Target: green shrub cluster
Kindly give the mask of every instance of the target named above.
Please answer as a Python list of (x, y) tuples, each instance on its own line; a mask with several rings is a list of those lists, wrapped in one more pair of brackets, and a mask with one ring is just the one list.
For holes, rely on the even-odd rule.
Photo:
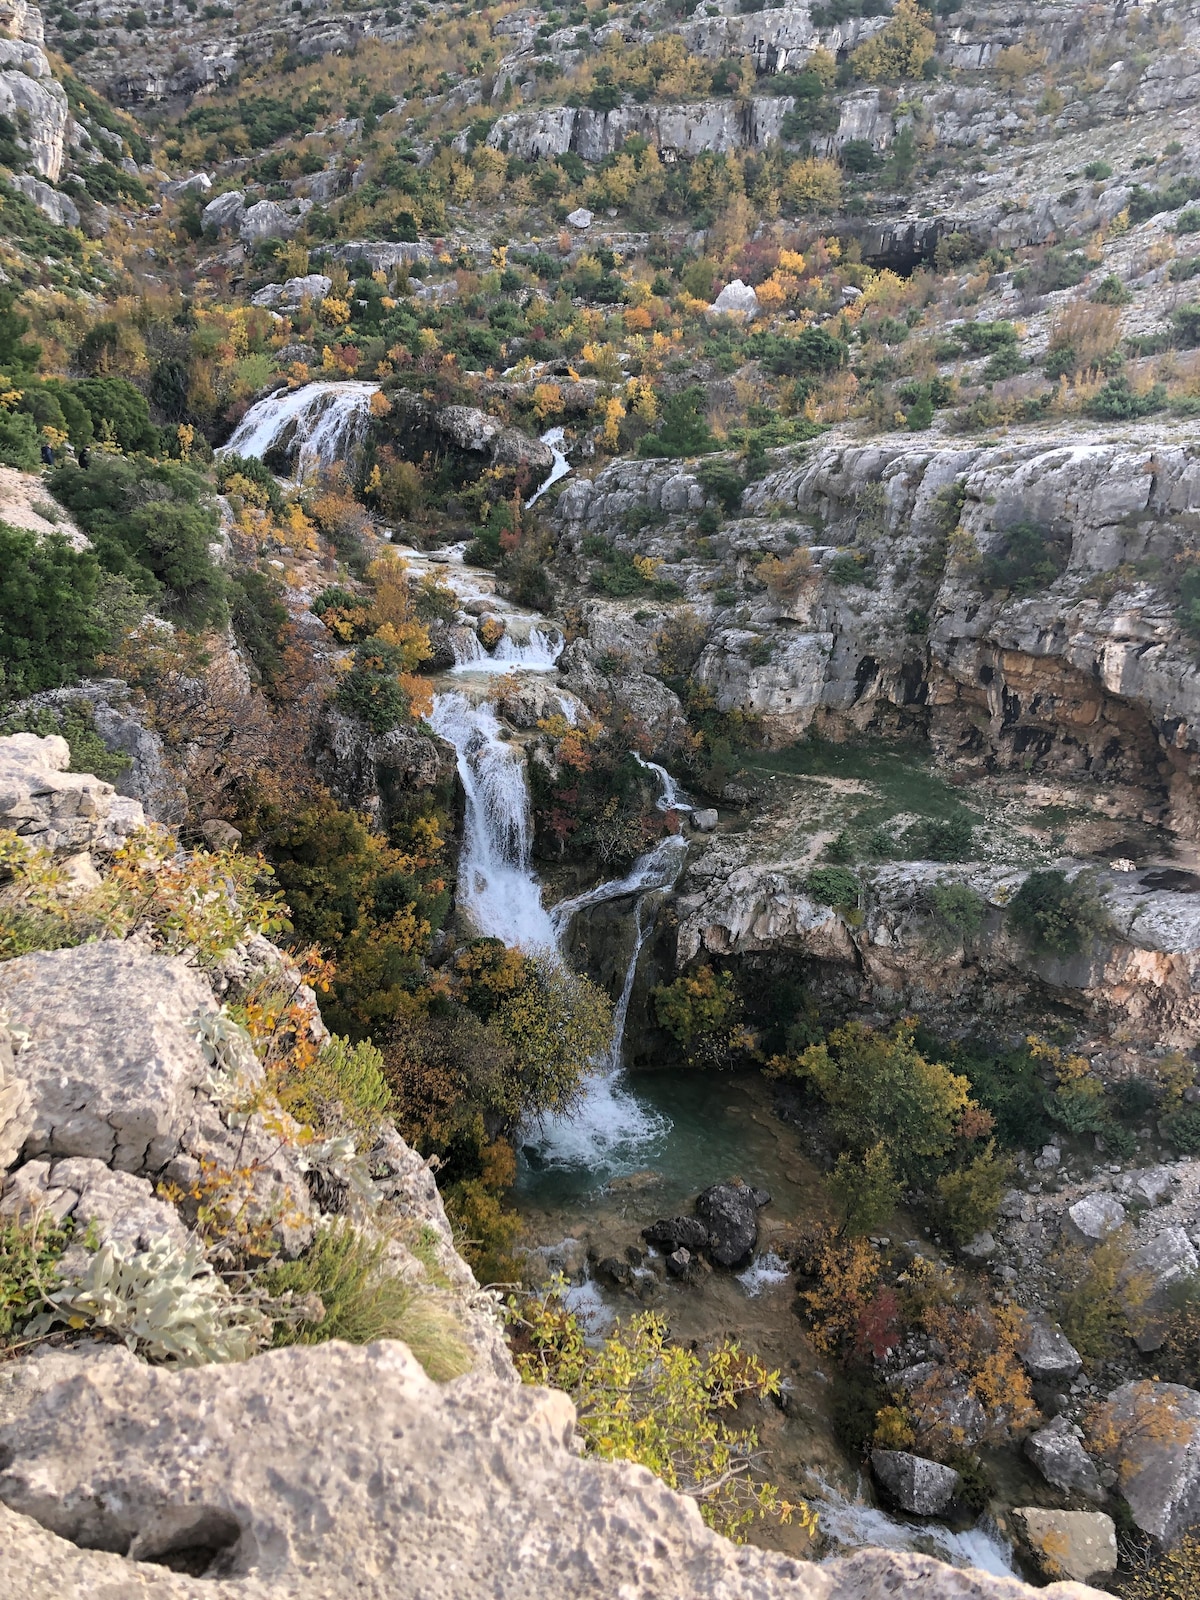
[(1037, 951), (1053, 956), (1069, 956), (1083, 952), (1096, 939), (1104, 936), (1111, 930), (1111, 922), (1089, 874), (1081, 873), (1071, 880), (1059, 869), (1044, 869), (1029, 874), (1009, 904), (1008, 914), (1012, 922)]

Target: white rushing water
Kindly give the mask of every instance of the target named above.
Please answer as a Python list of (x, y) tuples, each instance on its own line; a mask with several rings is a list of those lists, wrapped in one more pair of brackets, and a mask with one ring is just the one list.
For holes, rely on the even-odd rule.
[(662, 811), (674, 810), (681, 812), (690, 812), (694, 809), (673, 777), (663, 766), (644, 758), (636, 751), (630, 751), (635, 760), (643, 769), (654, 773), (660, 781), (661, 791), (656, 804), (658, 809)]
[(556, 483), (571, 472), (571, 467), (561, 448), (564, 438), (564, 429), (560, 425), (550, 429), (541, 436), (541, 440), (550, 448), (553, 458), (551, 470), (547, 477), (526, 503), (526, 509), (530, 508)]
[(316, 470), (346, 460), (365, 436), (370, 414), (371, 399), (380, 386), (371, 382), (315, 382), (293, 390), (280, 390), (259, 401), (249, 409), (220, 453), (260, 458), (283, 443), (296, 457), (296, 475), (299, 479)]
[(1011, 1547), (988, 1518), (959, 1533), (933, 1522), (908, 1521), (859, 1500), (848, 1500), (820, 1479), (822, 1489), (810, 1501), (819, 1518), (822, 1531), (846, 1550), (871, 1546), (930, 1554), (957, 1567), (975, 1567), (994, 1576), (1015, 1576)]
[(460, 692), (436, 694), (429, 725), (454, 746), (466, 803), (458, 878), (458, 902), (481, 935), (499, 938), (529, 954), (556, 950), (555, 931), (530, 864), (532, 828), (522, 753), (501, 736), (501, 727), (493, 707), (486, 701), (476, 704)]
[(564, 640), (557, 630), (532, 627), (523, 641), (510, 628), (500, 639), (491, 653), (485, 651), (477, 635), (468, 628), (455, 629), (451, 639), (456, 659), (452, 672), (505, 674), (512, 671), (546, 672), (553, 671), (564, 647)]

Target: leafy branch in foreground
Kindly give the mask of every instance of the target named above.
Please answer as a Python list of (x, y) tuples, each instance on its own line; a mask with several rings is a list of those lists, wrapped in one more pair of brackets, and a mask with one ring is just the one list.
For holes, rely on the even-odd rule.
[(635, 1316), (597, 1346), (586, 1343), (581, 1325), (554, 1288), (511, 1305), (514, 1358), (524, 1381), (563, 1388), (575, 1403), (579, 1427), (589, 1453), (606, 1460), (630, 1460), (649, 1468), (672, 1488), (695, 1499), (707, 1523), (730, 1538), (741, 1539), (754, 1520), (797, 1521), (810, 1532), (816, 1531), (816, 1516), (806, 1504), (785, 1501), (775, 1486), (752, 1476), (759, 1450), (755, 1431), (731, 1427), (725, 1416), (745, 1397), (776, 1396), (780, 1391), (779, 1375), (728, 1339), (706, 1355), (669, 1343), (666, 1321), (652, 1312)]

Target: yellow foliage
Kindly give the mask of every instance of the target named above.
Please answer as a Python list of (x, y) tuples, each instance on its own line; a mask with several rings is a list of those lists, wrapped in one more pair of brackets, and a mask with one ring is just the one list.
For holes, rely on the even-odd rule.
[(804, 158), (791, 163), (784, 174), (783, 195), (793, 204), (805, 210), (828, 210), (838, 207), (841, 197), (841, 173), (836, 163), (822, 158)]
[(850, 63), (857, 76), (873, 83), (918, 77), (935, 52), (936, 40), (929, 13), (920, 9), (916, 0), (898, 0), (888, 25), (852, 53)]

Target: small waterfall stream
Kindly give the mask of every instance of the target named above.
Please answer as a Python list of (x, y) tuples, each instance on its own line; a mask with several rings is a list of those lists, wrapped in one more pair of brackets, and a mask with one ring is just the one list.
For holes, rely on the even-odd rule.
[(242, 418), (228, 442), (218, 453), (260, 458), (280, 447), (295, 457), (297, 478), (347, 459), (366, 434), (372, 397), (380, 387), (370, 382), (312, 382), (294, 390), (279, 390), (255, 403)]
[(476, 633), (468, 628), (455, 629), (450, 639), (456, 658), (451, 673), (486, 673), (505, 674), (512, 671), (545, 672), (553, 671), (564, 646), (563, 637), (554, 629), (545, 630), (533, 627), (524, 641), (516, 637), (511, 630), (505, 632), (490, 654), (485, 650)]
[(541, 497), (556, 483), (571, 472), (571, 466), (561, 448), (564, 440), (565, 428), (558, 426), (550, 429), (541, 435), (541, 440), (550, 448), (553, 460), (550, 472), (544, 481), (526, 502), (526, 509), (532, 508)]

